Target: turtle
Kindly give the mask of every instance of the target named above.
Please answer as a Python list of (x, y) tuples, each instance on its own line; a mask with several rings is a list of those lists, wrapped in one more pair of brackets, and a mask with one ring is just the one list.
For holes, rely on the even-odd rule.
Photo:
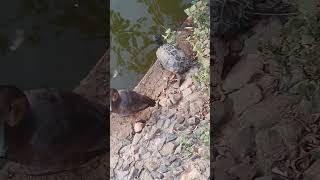
[(154, 100), (149, 97), (145, 95), (140, 94), (134, 91), (130, 90), (123, 89), (119, 90), (112, 88), (110, 88), (110, 101), (111, 99), (110, 108), (111, 112), (116, 113), (123, 117), (133, 115), (149, 107), (154, 107), (156, 103), (155, 100)]
[(171, 44), (164, 44), (158, 48), (156, 52), (156, 55), (158, 60), (163, 68), (168, 71), (174, 74), (173, 75), (170, 79), (171, 80), (176, 76), (180, 79), (181, 79), (180, 74), (184, 73), (191, 67), (193, 63), (191, 59), (185, 55), (184, 51)]
[(36, 175), (57, 172), (80, 167), (85, 164), (91, 159), (105, 155), (108, 151), (108, 144), (106, 140), (108, 139), (107, 130), (108, 124), (106, 120), (108, 116), (108, 112), (105, 106), (92, 102), (81, 96), (71, 91), (52, 88), (43, 88), (24, 91), (12, 85), (0, 85), (0, 141), (3, 141), (1, 148), (2, 156), (10, 162), (18, 163), (31, 169), (26, 173)]

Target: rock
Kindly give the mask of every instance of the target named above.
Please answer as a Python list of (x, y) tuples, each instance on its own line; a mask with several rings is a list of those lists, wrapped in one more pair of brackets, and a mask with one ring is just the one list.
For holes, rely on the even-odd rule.
[(256, 175), (257, 171), (255, 168), (243, 163), (238, 165), (237, 165), (231, 168), (228, 172), (232, 175), (236, 177), (238, 178), (236, 179), (243, 180), (249, 180), (254, 179), (252, 178)]
[(159, 101), (159, 105), (162, 107), (166, 107), (169, 103), (168, 102), (169, 100), (168, 99), (164, 97), (165, 98), (161, 98)]
[(234, 160), (230, 157), (227, 157), (223, 159), (218, 159), (214, 164), (214, 175), (215, 179), (220, 180), (235, 180), (229, 175), (228, 175), (227, 171), (235, 165), (235, 164)]
[(197, 123), (196, 117), (192, 117), (188, 119), (187, 122), (189, 125), (196, 125)]
[(229, 48), (231, 53), (237, 54), (241, 52), (244, 46), (244, 40), (243, 40), (239, 38), (236, 39), (230, 42), (230, 46)]
[(237, 115), (239, 115), (249, 107), (257, 103), (262, 99), (261, 90), (253, 83), (247, 85), (241, 89), (229, 95), (230, 98), (232, 99), (234, 107), (234, 110)]
[(156, 126), (158, 127), (156, 128), (162, 129), (163, 126), (166, 120), (167, 119), (161, 118), (159, 118)]
[(320, 178), (320, 161), (319, 159), (315, 161), (304, 173), (304, 178), (306, 179), (315, 180), (319, 180)]
[(165, 144), (162, 148), (160, 152), (160, 153), (162, 156), (166, 156), (171, 155), (174, 151), (175, 146), (172, 142), (168, 142), (170, 143)]
[(142, 134), (135, 134), (133, 140), (132, 141), (132, 145), (136, 145), (140, 140), (142, 138)]
[(201, 100), (197, 101), (195, 101), (191, 103), (190, 104), (190, 115), (194, 116), (196, 114), (200, 112), (201, 112), (202, 108), (203, 110), (203, 106), (204, 102)]
[(169, 171), (169, 169), (164, 165), (160, 165), (160, 168), (159, 166), (158, 170), (160, 173), (165, 173)]
[(160, 136), (158, 137), (153, 140), (152, 141), (153, 144), (150, 145), (154, 145), (154, 147), (158, 150), (160, 150), (163, 146), (165, 144), (166, 140), (167, 137), (165, 136)]
[(270, 94), (274, 92), (276, 89), (278, 83), (278, 79), (277, 81), (276, 77), (269, 75), (265, 75), (263, 76), (257, 81), (257, 85), (261, 88), (263, 93), (265, 96)]
[(283, 177), (288, 177), (288, 173), (281, 170), (277, 167), (273, 167), (271, 170), (273, 173), (279, 175)]
[(149, 171), (145, 170), (143, 170), (140, 175), (140, 178), (138, 179), (147, 180), (153, 180), (154, 179), (151, 175)]
[(143, 160), (147, 159), (152, 156), (151, 155), (151, 154), (152, 153), (148, 152), (144, 154), (143, 153), (142, 158)]
[(154, 178), (159, 179), (163, 179), (164, 177), (164, 175), (156, 171), (152, 171), (154, 172), (151, 172), (151, 174)]
[(273, 180), (273, 176), (262, 176), (264, 177), (260, 177), (253, 179), (256, 180)]
[(157, 134), (160, 130), (155, 126), (153, 127), (152, 128), (144, 137), (145, 140), (148, 140), (153, 138), (156, 134), (156, 132)]
[(171, 119), (166, 119), (163, 126), (163, 130), (164, 129), (170, 128), (169, 127), (171, 123)]
[(128, 179), (131, 179), (129, 180), (134, 179), (138, 176), (139, 169), (134, 168), (133, 167), (130, 171), (128, 178), (129, 177)]
[(277, 123), (281, 122), (283, 113), (288, 106), (290, 104), (294, 104), (298, 102), (298, 97), (296, 96), (277, 95), (273, 95), (273, 96), (268, 97), (261, 102), (253, 106), (245, 111), (241, 116), (239, 120), (241, 126), (244, 127), (248, 127), (252, 126), (258, 131), (262, 129), (268, 128), (273, 126)]
[(180, 154), (182, 149), (182, 145), (181, 144), (178, 146), (177, 147), (175, 150), (174, 154)]
[(187, 79), (182, 83), (180, 87), (180, 91), (182, 91), (190, 87), (193, 83), (193, 82), (192, 78), (189, 78)]
[(152, 172), (153, 171), (159, 168), (160, 164), (159, 159), (155, 158), (150, 158), (152, 159), (147, 159), (145, 162), (144, 166), (150, 171)]
[(134, 131), (137, 133), (141, 132), (145, 125), (145, 124), (140, 122), (136, 122), (134, 126)]
[(176, 139), (177, 139), (177, 135), (171, 133), (167, 133), (166, 136), (166, 143), (173, 141)]
[(248, 127), (237, 130), (239, 129), (236, 129), (234, 133), (232, 133), (232, 137), (230, 139), (230, 144), (232, 151), (236, 154), (239, 159), (243, 159), (252, 152), (254, 151), (255, 139), (255, 133), (253, 128)]
[(129, 171), (126, 171), (116, 170), (116, 176), (121, 179), (127, 179), (127, 177), (129, 173)]
[(242, 57), (240, 60), (231, 70), (224, 81), (223, 88), (227, 93), (232, 91), (235, 90), (239, 89), (248, 83), (251, 79), (253, 75), (262, 73), (263, 71), (262, 70), (263, 66), (261, 61), (256, 54), (250, 54), (245, 57)]
[(193, 92), (191, 88), (187, 88), (188, 89), (184, 89), (182, 92), (183, 98), (186, 98), (188, 96), (193, 93)]
[(172, 105), (176, 105), (182, 98), (182, 95), (179, 93), (175, 93), (177, 94), (169, 94), (169, 98), (172, 104)]
[[(193, 166), (195, 165), (192, 165), (188, 167), (182, 174), (180, 178), (180, 180), (190, 180), (201, 179), (205, 179), (207, 178), (203, 178), (201, 175), (201, 173), (198, 169)], [(219, 180), (218, 178), (217, 180)]]
[(182, 160), (178, 158), (176, 159), (175, 160), (172, 164), (173, 167), (177, 167), (181, 166), (182, 161), (180, 161)]
[(221, 125), (227, 122), (227, 120), (231, 119), (233, 114), (233, 103), (230, 98), (226, 98), (225, 101), (221, 102), (222, 101), (214, 101), (212, 104), (212, 109), (213, 107), (212, 113), (212, 117), (211, 119), (213, 123), (215, 129), (219, 127)]
[(277, 130), (273, 128), (270, 129), (262, 130), (258, 132), (255, 139), (257, 151), (257, 159), (259, 166), (263, 171), (266, 174), (270, 174), (272, 164), (274, 161), (278, 161), (283, 160), (283, 158), (287, 155), (288, 151), (283, 141), (281, 136)]

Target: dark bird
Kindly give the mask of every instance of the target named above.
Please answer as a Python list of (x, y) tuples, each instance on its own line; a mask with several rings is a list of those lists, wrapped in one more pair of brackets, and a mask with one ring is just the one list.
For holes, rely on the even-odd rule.
[(156, 103), (154, 100), (147, 96), (136, 93), (138, 92), (127, 90), (118, 90), (111, 88), (110, 91), (111, 107), (110, 105), (111, 112), (112, 112), (116, 113), (122, 116), (127, 116), (132, 115), (149, 107), (154, 107)]
[(27, 91), (23, 91), (13, 86), (1, 86), (0, 87), (0, 139), (1, 157), (29, 167), (34, 167), (42, 172), (32, 172), (31, 174), (45, 173), (63, 170), (64, 169), (75, 168), (84, 164), (91, 159), (104, 154), (108, 151), (107, 147), (107, 123), (106, 118), (108, 115), (105, 107), (101, 105), (90, 102), (86, 99), (70, 91), (54, 89), (39, 89)]

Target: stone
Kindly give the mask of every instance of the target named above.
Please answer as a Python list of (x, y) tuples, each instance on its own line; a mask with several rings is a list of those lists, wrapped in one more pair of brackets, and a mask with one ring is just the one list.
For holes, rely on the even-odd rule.
[(192, 117), (188, 119), (187, 122), (189, 125), (196, 125), (197, 124), (197, 120), (196, 117)]
[(171, 123), (171, 119), (166, 119), (164, 125), (163, 124), (163, 129), (165, 129), (169, 128), (169, 127)]
[(154, 178), (159, 179), (163, 179), (164, 177), (164, 175), (156, 171), (152, 171), (154, 172), (151, 172), (151, 174)]
[(125, 177), (127, 177), (129, 173), (130, 176), (129, 171), (126, 171), (116, 170), (116, 177), (120, 179), (128, 179)]
[(160, 136), (156, 138), (152, 141), (154, 142), (154, 146), (155, 146), (157, 150), (160, 150), (166, 142), (166, 138), (168, 137), (165, 136)]
[(177, 139), (177, 135), (171, 133), (167, 133), (166, 136), (166, 143), (173, 141), (176, 139)]
[(223, 159), (218, 159), (214, 164), (214, 175), (215, 179), (220, 180), (232, 180), (235, 179), (231, 177), (227, 172), (227, 171), (235, 165), (234, 159), (231, 158), (231, 157), (227, 157)]
[(257, 81), (257, 85), (261, 88), (263, 93), (265, 96), (270, 94), (274, 92), (276, 89), (278, 82), (278, 81), (275, 76), (269, 75), (265, 75), (263, 76)]
[(141, 139), (142, 138), (142, 134), (135, 134), (133, 140), (132, 141), (132, 145), (136, 145)]
[(147, 159), (145, 162), (144, 166), (150, 171), (152, 172), (153, 171), (159, 168), (160, 164), (159, 159), (155, 158), (150, 158), (152, 159)]
[(168, 166), (163, 165), (160, 165), (159, 169), (158, 167), (158, 171), (161, 173), (165, 173), (169, 171), (170, 170), (166, 167)]
[(150, 156), (151, 158), (151, 152), (146, 152), (148, 153), (143, 154), (141, 158), (144, 160), (149, 158)]
[(226, 93), (236, 90), (241, 88), (248, 83), (255, 74), (259, 74), (263, 73), (262, 69), (263, 65), (258, 55), (254, 54), (249, 54), (246, 56), (242, 57), (239, 61), (231, 70), (227, 76), (224, 82), (223, 87)]
[(139, 169), (133, 167), (130, 171), (128, 178), (129, 177), (128, 179), (135, 179), (138, 175)]
[(172, 164), (173, 167), (177, 167), (181, 166), (182, 162), (181, 159), (178, 158), (176, 159), (175, 160)]
[(276, 129), (272, 128), (271, 129), (267, 129), (259, 131), (256, 136), (255, 140), (257, 151), (257, 161), (259, 166), (263, 171), (266, 174), (270, 174), (271, 169), (273, 161), (278, 161), (283, 160), (283, 158), (287, 155), (288, 151), (288, 150), (283, 141), (281, 135)]
[(166, 98), (161, 98), (159, 101), (159, 105), (162, 107), (166, 107), (168, 104), (168, 99)]
[(275, 95), (274, 95), (268, 97), (259, 103), (246, 110), (241, 116), (239, 120), (240, 124), (240, 126), (245, 127), (253, 126), (256, 130), (257, 131), (267, 128), (271, 127), (280, 122), (281, 122), (282, 118), (283, 111), (287, 108), (289, 104), (296, 104), (299, 100), (298, 96)]
[(230, 98), (226, 98), (225, 101), (214, 101), (212, 104), (212, 109), (213, 107), (212, 114), (212, 118), (209, 120), (212, 120), (214, 126), (213, 126), (215, 129), (222, 125), (223, 124), (227, 122), (227, 120), (231, 119), (233, 114), (233, 103), (231, 99)]
[(158, 127), (156, 128), (162, 129), (166, 119), (164, 118), (159, 118), (159, 119), (156, 126)]
[(264, 177), (260, 177), (253, 179), (256, 180), (273, 180), (273, 176), (262, 176)]
[(193, 93), (193, 92), (191, 88), (187, 88), (188, 89), (184, 89), (182, 92), (183, 98), (186, 98), (188, 96)]
[(143, 170), (140, 175), (140, 178), (138, 179), (147, 180), (153, 180), (154, 179), (151, 175), (149, 171), (145, 170)]
[(162, 148), (160, 152), (161, 155), (163, 156), (167, 156), (173, 153), (174, 151), (175, 146), (174, 143), (170, 142), (166, 144), (162, 147)]
[(231, 168), (228, 172), (232, 175), (236, 177), (238, 178), (236, 179), (243, 180), (249, 180), (254, 179), (252, 178), (256, 175), (257, 171), (255, 168), (243, 163), (238, 165), (237, 165)]
[(180, 87), (180, 91), (182, 91), (190, 87), (193, 83), (193, 82), (192, 78), (189, 78), (187, 79), (182, 83)]
[(180, 154), (182, 150), (182, 145), (180, 143), (180, 146), (179, 144), (175, 150), (174, 154)]
[(195, 101), (191, 103), (190, 104), (190, 114), (193, 116), (198, 113), (201, 112), (203, 105), (203, 101), (201, 100), (197, 101)]
[(159, 129), (155, 126), (153, 127), (152, 128), (144, 137), (145, 140), (148, 140), (153, 138), (156, 134), (157, 133), (159, 132)]
[(304, 173), (304, 178), (306, 179), (315, 180), (319, 180), (320, 178), (320, 161), (319, 159), (315, 161)]
[(179, 93), (175, 93), (177, 94), (169, 94), (169, 98), (172, 104), (172, 105), (176, 105), (182, 98), (182, 95)]
[(137, 122), (136, 122), (134, 126), (134, 130), (136, 133), (140, 133), (141, 132), (145, 125), (145, 123)]
[(249, 127), (244, 127), (246, 128), (236, 129), (234, 133), (231, 134), (230, 143), (231, 148), (234, 153), (240, 158), (238, 159), (242, 159), (254, 151), (255, 139), (255, 133), (253, 128)]
[(239, 115), (249, 107), (261, 101), (262, 97), (261, 90), (253, 83), (247, 85), (241, 89), (229, 95), (230, 98), (232, 99), (234, 107), (234, 110), (237, 115)]

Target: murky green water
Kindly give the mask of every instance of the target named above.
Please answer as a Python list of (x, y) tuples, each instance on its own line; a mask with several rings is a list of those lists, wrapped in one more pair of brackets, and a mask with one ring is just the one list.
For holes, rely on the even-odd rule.
[(105, 51), (106, 41), (105, 37), (106, 31), (107, 6), (105, 0), (38, 0), (12, 0), (6, 2), (6, 5), (0, 6), (0, 84), (14, 84), (25, 89), (43, 87), (51, 87), (72, 88), (78, 84), (80, 80), (86, 76), (89, 71), (96, 63)]
[(110, 53), (111, 61), (111, 87), (118, 88), (126, 88), (131, 89), (135, 87), (153, 63), (155, 59), (155, 52), (157, 48), (157, 44), (153, 40), (152, 36), (156, 34), (164, 34), (166, 28), (174, 29), (180, 26), (186, 17), (184, 10), (192, 0), (111, 0), (110, 25), (111, 23), (111, 55)]

